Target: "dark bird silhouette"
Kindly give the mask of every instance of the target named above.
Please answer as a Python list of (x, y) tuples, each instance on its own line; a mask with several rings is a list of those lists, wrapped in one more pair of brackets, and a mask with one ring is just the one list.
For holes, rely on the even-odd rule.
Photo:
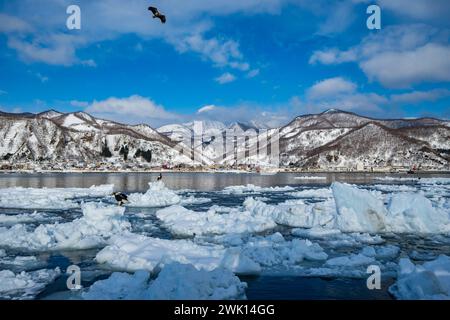
[(163, 24), (167, 23), (166, 22), (166, 16), (160, 13), (156, 7), (153, 7), (151, 6), (147, 9), (153, 13), (153, 17), (154, 19), (156, 18), (160, 19)]
[(119, 206), (124, 206), (122, 205), (128, 202), (128, 198), (126, 194), (119, 192), (118, 192), (113, 193), (113, 194), (115, 198), (118, 203)]
[(162, 174), (160, 173), (157, 179), (157, 181), (161, 181), (162, 179)]

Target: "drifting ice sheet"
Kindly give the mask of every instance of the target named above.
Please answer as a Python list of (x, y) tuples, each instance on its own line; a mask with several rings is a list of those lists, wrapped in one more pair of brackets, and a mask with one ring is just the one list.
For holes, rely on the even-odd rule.
[(9, 228), (0, 228), (0, 246), (30, 250), (43, 251), (61, 249), (84, 249), (96, 247), (105, 243), (105, 239), (109, 238), (112, 235), (129, 229), (130, 225), (128, 221), (124, 220), (123, 216), (125, 208), (114, 206), (108, 206), (101, 203), (86, 203), (82, 205), (83, 217), (67, 223), (59, 224), (45, 224), (38, 227), (32, 232), (28, 231), (25, 225), (19, 224)]
[(44, 270), (46, 269), (30, 272), (23, 272), (16, 274), (9, 270), (4, 270), (0, 271), (0, 298), (13, 299), (32, 299), (43, 290), (44, 290), (47, 285), (55, 280), (60, 274), (59, 267), (54, 270)]
[(398, 271), (398, 278), (396, 283), (388, 289), (396, 298), (408, 300), (413, 299), (450, 299), (450, 257), (442, 255), (435, 260), (426, 262), (422, 265), (414, 265), (407, 257), (400, 260)]
[(181, 197), (171, 190), (166, 187), (162, 181), (156, 182), (149, 182), (149, 188), (145, 194), (137, 193), (133, 193), (128, 196), (129, 202), (126, 206), (137, 207), (163, 207), (178, 204), (181, 202)]
[(220, 267), (224, 267), (238, 274), (256, 274), (260, 272), (260, 266), (244, 256), (241, 256), (239, 251), (230, 251), (221, 246), (213, 245), (202, 246), (187, 240), (167, 240), (147, 237), (140, 235), (130, 233), (123, 235), (114, 237), (110, 240), (110, 244), (98, 253), (96, 257), (97, 262), (101, 263), (105, 263), (116, 269), (128, 271), (146, 270), (153, 273), (165, 265), (175, 262), (186, 264), (192, 264), (196, 269), (210, 271)]
[(103, 185), (101, 186), (93, 186), (89, 188), (26, 188), (18, 187), (14, 188), (0, 189), (0, 207), (7, 208), (40, 209), (67, 209), (78, 208), (79, 204), (72, 199), (76, 198), (89, 197), (103, 197), (111, 195), (114, 185)]
[(206, 212), (195, 212), (180, 206), (173, 206), (157, 211), (156, 215), (173, 234), (187, 236), (206, 234), (246, 233), (260, 232), (266, 230), (274, 228), (276, 225), (270, 217), (258, 215), (255, 215), (251, 212), (234, 209), (227, 213), (222, 214), (216, 211), (214, 207)]
[(113, 273), (108, 279), (96, 282), (90, 287), (89, 291), (82, 295), (84, 299), (93, 300), (99, 299), (103, 300), (118, 299), (149, 300), (218, 300), (245, 299), (245, 292), (246, 284), (242, 282), (231, 272), (225, 269), (216, 269), (212, 271), (198, 270), (191, 265), (174, 263), (165, 266), (159, 274), (156, 280), (150, 282), (150, 274), (146, 271), (138, 271), (133, 275), (125, 273)]
[(254, 193), (273, 192), (283, 192), (296, 190), (294, 188), (289, 186), (281, 187), (275, 186), (277, 187), (263, 187), (257, 186), (250, 184), (249, 184), (245, 186), (230, 186), (225, 188), (222, 192), (228, 194), (250, 194)]

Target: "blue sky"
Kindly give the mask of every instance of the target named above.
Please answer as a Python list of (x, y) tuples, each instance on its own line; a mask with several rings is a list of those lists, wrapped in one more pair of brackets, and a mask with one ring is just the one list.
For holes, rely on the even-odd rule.
[[(144, 122), (154, 126), (197, 119), (256, 122), (274, 126), (287, 123), (297, 115), (320, 112), (330, 108), (337, 108), (375, 117), (410, 117), (429, 116), (450, 118), (450, 59), (449, 28), (450, 2), (445, 0), (372, 0), (307, 1), (303, 0), (184, 0), (126, 1), (0, 0), (0, 110), (11, 112), (40, 112), (51, 108), (64, 112), (83, 110), (104, 118), (131, 123)], [(379, 4), (383, 21), (381, 30), (369, 30), (366, 26), (366, 8), (371, 4)], [(67, 30), (66, 25), (66, 7), (76, 3), (81, 9), (82, 30)], [(152, 19), (146, 8), (152, 3), (167, 15), (168, 23), (163, 25)]]

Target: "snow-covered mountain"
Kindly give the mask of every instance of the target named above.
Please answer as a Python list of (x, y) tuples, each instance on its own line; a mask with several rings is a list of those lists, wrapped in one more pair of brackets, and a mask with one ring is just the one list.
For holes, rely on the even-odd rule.
[(0, 159), (13, 163), (30, 161), (47, 163), (52, 162), (56, 166), (71, 162), (72, 164), (87, 163), (99, 165), (103, 162), (108, 168), (119, 167), (126, 165), (150, 167), (163, 165), (172, 166), (180, 164), (193, 164), (188, 156), (183, 155), (173, 148), (175, 143), (147, 125), (125, 125), (95, 118), (86, 113), (81, 112), (64, 114), (53, 111), (48, 111), (37, 115), (7, 114), (0, 114)]
[(431, 118), (409, 119), (387, 119), (380, 120), (360, 116), (353, 113), (336, 110), (331, 110), (317, 115), (307, 115), (298, 117), (280, 130), (281, 165), (308, 168), (348, 168), (352, 169), (361, 168), (368, 170), (372, 168), (405, 167), (421, 166), (425, 168), (448, 169), (450, 158), (450, 129), (447, 121)]
[[(38, 114), (24, 113), (20, 114), (0, 113), (0, 159), (2, 166), (29, 163), (53, 163), (56, 168), (78, 165), (82, 167), (137, 168), (167, 165), (209, 165), (236, 166), (236, 154), (245, 154), (246, 159), (238, 164), (263, 166), (268, 162), (267, 155), (260, 156), (256, 149), (270, 149), (271, 144), (251, 136), (243, 140), (236, 139), (233, 144), (234, 149), (224, 155), (225, 133), (240, 133), (244, 131), (268, 135), (269, 139), (279, 132), (280, 165), (286, 167), (313, 169), (362, 169), (422, 166), (426, 169), (448, 170), (450, 159), (450, 126), (448, 121), (431, 118), (411, 119), (374, 119), (343, 111), (331, 110), (323, 113), (299, 116), (285, 126), (267, 131), (251, 125), (237, 122), (228, 126), (218, 121), (195, 121), (190, 123), (166, 125), (156, 130), (145, 124), (129, 125), (96, 118), (84, 112), (66, 113), (51, 110)], [(193, 131), (203, 129), (203, 135), (194, 136)], [(194, 154), (196, 162), (190, 160)]]

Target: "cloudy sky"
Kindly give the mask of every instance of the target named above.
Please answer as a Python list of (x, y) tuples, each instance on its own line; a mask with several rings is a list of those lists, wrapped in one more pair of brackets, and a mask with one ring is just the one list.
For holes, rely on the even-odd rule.
[[(154, 126), (197, 119), (219, 120), (224, 122), (251, 121), (272, 126), (288, 123), (294, 116), (337, 108), (377, 117), (409, 117), (430, 116), (450, 118), (450, 1), (446, 0), (216, 0), (127, 0), (0, 0), (0, 110), (11, 112), (40, 112), (51, 108), (65, 112), (82, 110), (101, 117), (129, 123), (143, 122)], [(366, 28), (367, 6), (375, 3), (381, 7), (382, 30), (370, 30)], [(68, 30), (66, 9), (71, 3), (81, 7), (81, 30)], [(151, 3), (167, 15), (168, 22), (164, 25), (151, 18), (147, 9)]]

